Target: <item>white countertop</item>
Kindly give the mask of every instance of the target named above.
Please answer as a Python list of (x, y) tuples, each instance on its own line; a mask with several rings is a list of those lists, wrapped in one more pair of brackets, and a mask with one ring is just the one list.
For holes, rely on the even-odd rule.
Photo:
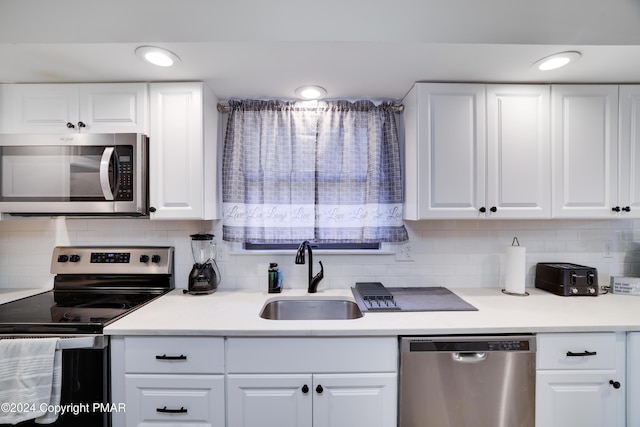
[(211, 336), (367, 336), (506, 333), (611, 331), (640, 331), (640, 296), (628, 296), (608, 294), (591, 297), (562, 297), (534, 288), (526, 288), (530, 295), (526, 297), (504, 295), (499, 288), (449, 288), (457, 295), (476, 307), (479, 311), (433, 312), (365, 312), (363, 318), (348, 320), (268, 320), (260, 318), (259, 314), (266, 301), (281, 298), (343, 298), (354, 300), (351, 290), (322, 290), (315, 294), (307, 294), (305, 290), (284, 290), (282, 294), (269, 294), (265, 292), (235, 291), (218, 291), (209, 295), (184, 295), (181, 288), (157, 299), (105, 328), (105, 335), (188, 335)]

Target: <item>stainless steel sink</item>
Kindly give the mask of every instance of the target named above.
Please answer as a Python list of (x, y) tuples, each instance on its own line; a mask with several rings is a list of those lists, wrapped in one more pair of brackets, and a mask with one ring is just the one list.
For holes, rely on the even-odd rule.
[(268, 302), (261, 311), (260, 316), (265, 319), (276, 320), (344, 320), (360, 318), (363, 314), (356, 303), (348, 300), (330, 299), (279, 299)]

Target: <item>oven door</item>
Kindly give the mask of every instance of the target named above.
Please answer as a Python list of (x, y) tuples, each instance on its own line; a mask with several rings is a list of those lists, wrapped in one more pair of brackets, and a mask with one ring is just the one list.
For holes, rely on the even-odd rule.
[(130, 212), (140, 212), (139, 198), (147, 195), (139, 181), (144, 177), (139, 170), (147, 171), (142, 158), (146, 153), (141, 152), (143, 135), (131, 134), (80, 134), (76, 135), (0, 135), (0, 212), (34, 214), (39, 213), (78, 214)]
[[(60, 427), (107, 427), (111, 425), (110, 401), (109, 380), (110, 364), (108, 342), (108, 336), (88, 336), (87, 337), (67, 338), (61, 339), (59, 347), (62, 354), (62, 382), (60, 407), (64, 407), (68, 412), (59, 416), (55, 422), (46, 425)], [(32, 420), (27, 420), (16, 425), (20, 427), (28, 427), (43, 426)], [(9, 424), (0, 424), (0, 427), (9, 427)]]

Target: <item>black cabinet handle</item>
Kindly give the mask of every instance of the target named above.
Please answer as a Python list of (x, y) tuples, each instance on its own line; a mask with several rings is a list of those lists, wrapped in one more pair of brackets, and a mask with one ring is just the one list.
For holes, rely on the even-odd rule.
[(149, 212), (154, 213), (152, 212), (156, 212), (156, 208), (154, 207), (149, 207)]
[(567, 357), (577, 357), (592, 356), (596, 356), (597, 354), (597, 352), (592, 352), (586, 351), (579, 353), (568, 351), (566, 354)]
[(81, 128), (83, 128), (87, 126), (81, 121), (78, 122), (78, 127)]
[(168, 356), (165, 354), (163, 355), (157, 355), (154, 357), (158, 360), (187, 360), (187, 356), (181, 354), (180, 356)]
[(156, 411), (160, 413), (186, 413), (189, 411), (183, 407), (182, 407), (179, 409), (167, 409), (166, 405), (165, 407), (161, 408), (156, 408)]
[(319, 384), (316, 388), (316, 392), (320, 394), (323, 392), (323, 387), (320, 385)]
[(309, 388), (307, 384), (303, 385), (302, 389), (301, 389), (304, 394), (308, 393), (309, 392)]
[(494, 214), (497, 210), (497, 207), (493, 206), (490, 208), (491, 213), (492, 211)]
[(70, 122), (69, 121), (66, 125), (67, 128), (71, 129), (75, 128), (75, 125)]
[(630, 206), (625, 206), (627, 207), (623, 207), (622, 210), (626, 212), (630, 212), (631, 210)]
[(609, 383), (610, 384), (612, 385), (614, 389), (619, 389), (621, 386), (620, 382), (612, 380), (610, 380)]
[(481, 207), (480, 209), (479, 207), (479, 211), (480, 213), (484, 213), (486, 212), (486, 208), (485, 207)]
[(620, 210), (621, 210), (619, 206), (616, 206), (612, 208), (612, 211), (615, 212), (620, 212)]

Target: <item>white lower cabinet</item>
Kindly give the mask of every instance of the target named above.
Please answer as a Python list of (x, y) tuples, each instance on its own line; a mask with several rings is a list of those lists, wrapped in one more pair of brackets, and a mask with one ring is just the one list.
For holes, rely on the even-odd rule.
[(126, 403), (126, 412), (113, 414), (113, 427), (157, 427), (164, 426), (225, 427), (225, 417), (224, 339), (208, 337), (111, 337), (112, 363), (112, 403)]
[(569, 426), (592, 427), (625, 427), (625, 392), (626, 388), (625, 365), (625, 333), (603, 332), (605, 333), (578, 333), (538, 334), (537, 339), (536, 412), (536, 427), (565, 427)]
[(173, 425), (214, 426), (224, 426), (224, 375), (166, 375), (126, 374), (125, 378), (127, 401), (127, 410), (126, 414), (127, 426), (162, 426)]
[(376, 338), (229, 338), (227, 344), (227, 406), (228, 426), (239, 427), (269, 426), (290, 427), (384, 427), (396, 426), (397, 419), (397, 339), (393, 337)]
[(627, 427), (640, 426), (640, 405), (637, 403), (640, 402), (640, 332), (632, 332), (627, 334)]

